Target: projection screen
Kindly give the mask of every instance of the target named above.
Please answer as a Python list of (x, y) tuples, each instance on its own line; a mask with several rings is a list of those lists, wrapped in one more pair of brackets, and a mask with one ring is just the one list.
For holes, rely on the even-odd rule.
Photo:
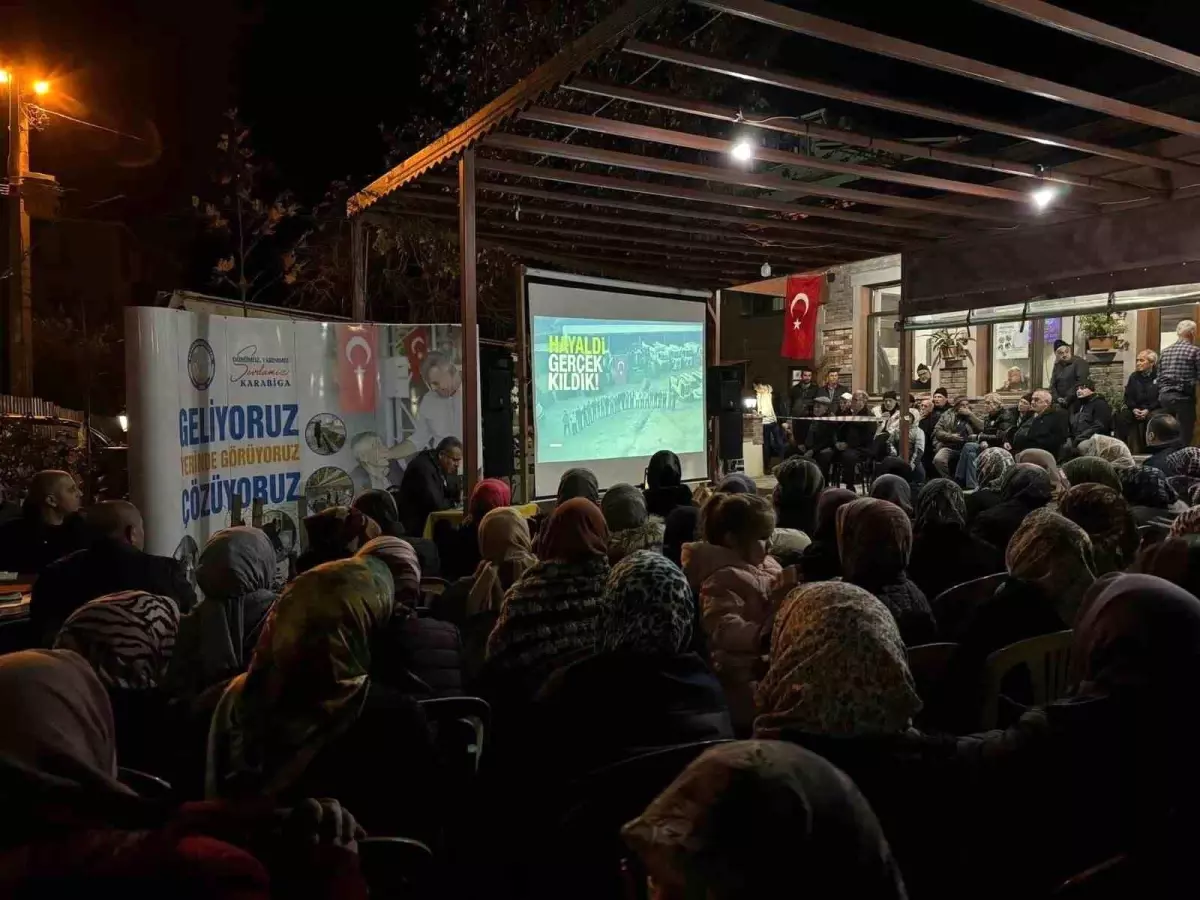
[(705, 322), (707, 293), (532, 270), (526, 272), (525, 291), (528, 307), (535, 438), (535, 482), (537, 496), (553, 496), (563, 472), (579, 465), (593, 470), (602, 489), (619, 482), (642, 485), (647, 461), (658, 450), (671, 449), (680, 457), (684, 481), (706, 477)]

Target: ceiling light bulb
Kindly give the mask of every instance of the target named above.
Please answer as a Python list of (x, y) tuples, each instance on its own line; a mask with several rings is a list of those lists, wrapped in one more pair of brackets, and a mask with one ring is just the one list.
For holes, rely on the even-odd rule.
[(768, 278), (771, 276), (772, 270), (771, 266), (768, 262), (764, 262), (760, 269), (760, 273), (763, 278)]
[(743, 138), (733, 145), (731, 153), (734, 159), (740, 162), (747, 162), (753, 159), (754, 155), (754, 145), (747, 139)]
[(1039, 211), (1046, 209), (1055, 198), (1057, 194), (1056, 189), (1049, 187), (1042, 187), (1032, 192), (1030, 196), (1035, 208)]

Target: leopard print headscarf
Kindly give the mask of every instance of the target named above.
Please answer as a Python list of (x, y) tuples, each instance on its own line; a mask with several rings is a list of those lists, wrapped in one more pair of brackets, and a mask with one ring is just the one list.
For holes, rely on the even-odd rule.
[(603, 651), (630, 651), (642, 653), (681, 653), (691, 642), (695, 607), (691, 589), (681, 570), (660, 553), (643, 550), (629, 555), (613, 567), (607, 581), (602, 609), (597, 624), (597, 649)]

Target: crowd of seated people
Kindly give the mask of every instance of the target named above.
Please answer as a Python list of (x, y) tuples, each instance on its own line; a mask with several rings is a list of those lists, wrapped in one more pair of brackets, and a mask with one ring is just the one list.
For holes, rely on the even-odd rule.
[[(779, 466), (772, 495), (736, 472), (711, 486), (686, 485), (675, 453), (655, 453), (643, 484), (602, 487), (588, 469), (571, 469), (538, 516), (514, 506), (506, 483), (484, 479), (467, 500), (463, 523), (422, 542), (392, 495), (377, 490), (305, 519), (305, 555), (284, 581), (269, 537), (248, 525), (219, 530), (204, 543), (191, 585), (176, 561), (144, 554), (143, 523), (132, 504), (112, 501), (83, 510), (67, 472), (40, 473), (32, 480), (17, 541), (40, 548), (25, 646), (0, 657), (0, 791), (9, 813), (0, 832), (0, 896), (59, 896), (112, 887), (114, 896), (361, 897), (369, 891), (368, 838), (409, 838), (429, 846), (436, 862), (420, 896), (622, 896), (620, 871), (645, 879), (650, 897), (762, 897), (799, 878), (810, 892), (878, 898), (1046, 897), (1080, 874), (1139, 885), (1146, 896), (1188, 896), (1196, 791), (1189, 710), (1200, 674), (1200, 448), (1185, 447), (1175, 418), (1150, 410), (1145, 441), (1164, 448), (1141, 464), (1125, 443), (1098, 430), (1046, 445), (1039, 419), (1071, 420), (1049, 392), (1034, 391), (1025, 410), (1009, 410), (991, 394), (982, 415), (936, 391), (914, 414), (913, 431), (934, 436), (930, 480), (914, 478), (925, 448), (910, 442), (908, 459), (886, 451), (901, 413), (893, 396), (854, 448), (871, 480), (864, 494), (831, 481), (830, 459), (794, 453)], [(998, 650), (1051, 635), (1071, 658), (1055, 695), (1042, 696), (1031, 667), (1003, 673), (994, 709), (989, 672)], [(461, 711), (445, 721), (438, 703), (485, 701), (484, 734), (470, 739), (479, 769), (458, 766), (446, 754)], [(919, 670), (920, 649), (950, 643), (939, 672)], [(574, 827), (589, 816), (598, 841), (579, 841)], [(146, 777), (163, 779), (165, 794), (148, 795)], [(451, 576), (430, 593), (429, 568)], [(851, 395), (845, 409), (862, 413), (866, 397)], [(1089, 404), (1085, 378), (1075, 398)]]

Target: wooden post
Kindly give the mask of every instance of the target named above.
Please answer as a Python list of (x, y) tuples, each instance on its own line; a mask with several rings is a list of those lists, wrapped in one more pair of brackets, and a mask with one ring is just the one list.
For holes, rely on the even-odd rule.
[(459, 160), (460, 292), (462, 325), (464, 414), (463, 423), (464, 485), (463, 498), (467, 499), (480, 479), (479, 436), (479, 371), (476, 260), (476, 175), (474, 149), (466, 149)]
[[(707, 319), (706, 324), (709, 337), (709, 345), (708, 362), (709, 366), (719, 366), (721, 361), (720, 336), (721, 331), (720, 322), (722, 292), (717, 290), (706, 303)], [(719, 452), (720, 428), (720, 416), (710, 417), (708, 419), (709, 426), (706, 430), (710, 438), (710, 443), (707, 456), (709, 481), (714, 484), (719, 480), (720, 474)], [(711, 402), (706, 396), (706, 404)]]
[(519, 454), (521, 481), (520, 501), (526, 504), (535, 493), (531, 490), (528, 459), (528, 447), (532, 438), (531, 429), (530, 405), (533, 393), (530, 378), (527, 312), (525, 301), (525, 289), (526, 267), (522, 265), (517, 268), (516, 320), (517, 324), (516, 346), (517, 354), (517, 376), (519, 407)]
[(351, 226), (351, 252), (352, 304), (351, 317), (353, 322), (364, 322), (366, 318), (366, 275), (367, 269), (366, 226), (361, 217), (354, 217)]
[[(910, 408), (911, 379), (909, 375), (910, 362), (909, 358), (910, 336), (904, 329), (904, 317), (899, 317), (896, 324), (899, 329), (899, 378), (900, 382), (899, 391), (900, 404), (899, 408), (901, 416), (900, 425), (900, 446), (898, 450), (901, 459), (907, 461), (906, 456), (908, 452), (910, 427), (906, 417)], [(918, 423), (913, 422), (911, 427), (919, 427)]]
[(17, 396), (33, 396), (31, 225), (25, 198), (27, 176), (29, 172), (29, 118), (22, 101), (22, 79), (19, 72), (12, 72), (8, 88), (8, 126), (10, 138), (8, 165), (8, 236), (7, 309), (5, 320), (8, 331), (4, 342), (8, 357), (7, 392)]

